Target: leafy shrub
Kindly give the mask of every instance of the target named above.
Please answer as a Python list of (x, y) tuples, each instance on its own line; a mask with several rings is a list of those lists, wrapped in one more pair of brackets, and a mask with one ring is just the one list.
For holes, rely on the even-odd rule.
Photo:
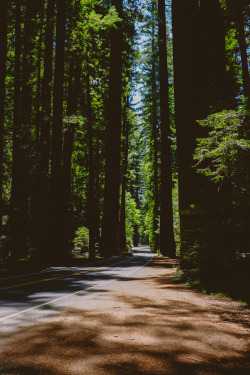
[(134, 226), (140, 224), (140, 211), (137, 207), (135, 199), (132, 197), (131, 193), (127, 192), (126, 195), (126, 235), (127, 247), (131, 247), (133, 246)]
[(75, 233), (75, 237), (73, 241), (74, 243), (74, 248), (73, 252), (74, 256), (79, 257), (83, 255), (88, 252), (89, 240), (89, 229), (83, 226), (81, 227), (79, 227)]

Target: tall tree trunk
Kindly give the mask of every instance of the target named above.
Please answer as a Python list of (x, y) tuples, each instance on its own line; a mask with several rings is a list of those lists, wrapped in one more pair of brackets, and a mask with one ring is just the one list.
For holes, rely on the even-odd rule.
[[(218, 260), (221, 253), (218, 238), (214, 239), (214, 232), (221, 229), (221, 220), (218, 207), (218, 196), (216, 187), (204, 177), (195, 173), (193, 155), (196, 145), (196, 139), (207, 136), (207, 130), (196, 125), (196, 120), (203, 118), (210, 114), (223, 108), (226, 103), (226, 93), (227, 81), (225, 65), (225, 38), (224, 25), (219, 0), (200, 0), (199, 5), (197, 0), (173, 0), (173, 36), (174, 58), (175, 92), (175, 108), (177, 143), (179, 187), (179, 199), (181, 230), (181, 259), (182, 267), (193, 268), (198, 266), (203, 279), (215, 278), (221, 264)], [(189, 253), (200, 255), (194, 263)], [(213, 18), (213, 26), (212, 31), (209, 22)], [(213, 262), (216, 255), (217, 263)]]
[(161, 186), (160, 195), (161, 199), (160, 218), (160, 249), (161, 253), (170, 257), (175, 257), (175, 247), (173, 223), (172, 187), (172, 160), (170, 134), (170, 120), (169, 97), (168, 70), (167, 55), (166, 25), (165, 8), (165, 0), (158, 0), (159, 37), (159, 51), (160, 73), (160, 108), (161, 130)]
[(237, 36), (240, 50), (241, 58), (242, 73), (243, 85), (244, 94), (248, 108), (250, 108), (250, 78), (248, 65), (247, 46), (246, 40), (245, 29), (243, 14), (243, 10), (241, 5), (239, 1), (235, 0), (234, 0), (235, 14), (236, 14), (235, 23), (237, 32)]
[(6, 70), (7, 48), (7, 20), (8, 12), (7, 14), (8, 6), (8, 0), (2, 0), (0, 3), (0, 52), (1, 50), (0, 57), (0, 88), (1, 86), (0, 95), (0, 237), (2, 234), (2, 228), (3, 206), (3, 161), (4, 139), (4, 128), (5, 110), (4, 112), (5, 106), (5, 90)]
[(155, 19), (154, 15), (155, 9), (155, 3), (153, 0), (152, 7), (152, 60), (151, 74), (152, 78), (152, 143), (153, 151), (152, 149), (153, 167), (152, 179), (153, 191), (153, 240), (152, 247), (154, 251), (159, 250), (159, 233), (157, 232), (158, 228), (159, 210), (159, 194), (158, 171), (158, 145), (157, 112), (157, 98), (156, 94), (157, 90), (156, 77), (156, 58), (155, 35)]
[(40, 126), (38, 157), (37, 182), (36, 191), (35, 214), (35, 246), (37, 250), (37, 257), (39, 261), (44, 258), (48, 258), (50, 250), (48, 244), (49, 239), (48, 234), (49, 206), (49, 169), (50, 147), (51, 117), (52, 82), (53, 74), (53, 41), (55, 8), (55, 0), (48, 0), (46, 12), (45, 38), (44, 65), (44, 70), (41, 85), (41, 103)]
[[(15, 125), (13, 144), (13, 168), (12, 191), (12, 210), (13, 208), (11, 223), (12, 251), (18, 255), (26, 255), (28, 240), (30, 220), (29, 211), (29, 202), (31, 179), (30, 180), (31, 168), (31, 152), (32, 148), (31, 137), (31, 128), (33, 121), (32, 111), (33, 107), (33, 92), (32, 77), (35, 68), (33, 52), (34, 48), (34, 42), (36, 33), (35, 22), (39, 9), (39, 3), (35, 2), (26, 1), (25, 6), (25, 13), (23, 33), (23, 38), (24, 42), (23, 46), (22, 65), (21, 76), (19, 66), (16, 77), (18, 81), (21, 77), (20, 85), (21, 85), (20, 101), (18, 97), (20, 110), (16, 112)], [(19, 4), (16, 4), (18, 23), (20, 22)], [(20, 65), (20, 58), (18, 57), (17, 65)]]
[[(23, 238), (24, 233), (24, 229), (22, 224), (26, 218), (23, 218), (22, 206), (20, 203), (20, 196), (23, 185), (20, 186), (20, 181), (22, 174), (20, 177), (20, 167), (23, 163), (23, 155), (21, 148), (19, 137), (20, 131), (20, 118), (21, 96), (21, 19), (21, 7), (20, 0), (15, 0), (15, 62), (14, 85), (14, 100), (13, 123), (12, 167), (12, 177), (11, 200), (10, 230), (11, 232), (11, 259), (14, 261), (18, 259), (24, 252), (26, 245), (26, 238)], [(21, 222), (21, 228), (19, 225)]]
[(71, 247), (73, 234), (72, 233), (72, 224), (73, 220), (72, 215), (72, 198), (71, 193), (72, 171), (72, 162), (71, 164), (74, 142), (74, 129), (73, 124), (69, 122), (67, 129), (66, 128), (64, 132), (63, 155), (62, 183), (63, 197), (62, 208), (62, 225), (61, 232), (62, 240), (64, 243), (65, 252), (69, 254)]
[(86, 87), (87, 95), (87, 120), (88, 154), (88, 192), (87, 213), (89, 233), (89, 259), (94, 259), (95, 257), (95, 197), (95, 185), (94, 187), (95, 179), (94, 155), (93, 142), (93, 129), (92, 108), (91, 104), (90, 83), (90, 79), (89, 68), (88, 66), (87, 77), (87, 83)]
[[(108, 124), (106, 130), (105, 159), (106, 159), (105, 170), (104, 204), (101, 241), (101, 250), (106, 257), (119, 252), (119, 204), (120, 182), (121, 135), (121, 99), (122, 77), (122, 27), (120, 22), (115, 30), (113, 29), (111, 37), (110, 75), (109, 84)], [(122, 18), (123, 9), (122, 8), (122, 0), (113, 0), (112, 4), (116, 7), (119, 17)]]
[(128, 145), (129, 137), (129, 125), (127, 117), (128, 102), (128, 98), (127, 101), (126, 106), (125, 108), (123, 118), (123, 143), (122, 147), (123, 149), (122, 156), (123, 154), (122, 165), (121, 190), (121, 194), (120, 215), (120, 226), (119, 233), (120, 249), (123, 250), (126, 248), (127, 239), (126, 238), (126, 193), (127, 183), (128, 161), (128, 153), (129, 143)]
[(101, 195), (100, 182), (100, 172), (101, 168), (100, 153), (100, 138), (99, 129), (97, 129), (96, 132), (96, 138), (94, 154), (95, 158), (94, 157), (95, 171), (95, 198), (96, 196), (95, 203), (95, 209), (94, 207), (95, 217), (94, 223), (95, 225), (95, 241), (98, 245), (98, 249), (100, 246), (100, 199)]
[[(202, 42), (200, 42), (202, 46), (201, 55), (204, 70), (202, 91), (205, 92), (203, 107), (198, 118), (203, 118), (213, 113), (230, 107), (230, 90), (226, 67), (225, 38), (225, 23), (223, 11), (219, 0), (200, 0), (200, 13)], [(225, 217), (225, 213), (229, 213), (229, 222), (232, 216), (233, 206), (231, 187), (228, 181), (223, 184), (223, 194), (218, 194), (219, 188), (205, 179), (199, 178), (197, 186), (197, 199), (204, 212), (199, 221), (199, 227), (206, 235), (200, 239), (200, 243), (207, 241), (207, 251), (202, 266), (205, 279), (212, 280), (211, 273), (208, 269), (213, 270), (213, 280), (221, 277), (226, 258), (225, 254), (228, 253), (228, 259), (233, 259), (232, 255), (235, 250), (234, 245), (234, 239), (233, 226), (229, 225)], [(213, 18), (213, 28), (211, 29), (209, 19)], [(216, 230), (218, 234), (215, 241), (213, 234)], [(215, 255), (217, 260), (215, 265), (214, 260)], [(215, 60), (212, 56), (216, 56)]]
[(71, 248), (73, 237), (73, 220), (72, 193), (71, 189), (72, 181), (72, 164), (71, 160), (74, 147), (75, 125), (73, 120), (69, 117), (76, 115), (78, 106), (78, 99), (80, 95), (80, 90), (81, 68), (78, 56), (72, 56), (72, 57), (68, 88), (67, 109), (67, 116), (69, 116), (68, 126), (64, 130), (63, 155), (62, 184), (63, 193), (62, 212), (62, 238), (65, 244), (65, 249), (66, 253), (69, 253)]
[(36, 146), (35, 150), (36, 156), (36, 170), (37, 170), (39, 166), (38, 161), (39, 163), (39, 150), (40, 138), (41, 116), (40, 106), (41, 104), (41, 74), (42, 52), (43, 33), (44, 25), (44, 10), (45, 0), (43, 0), (41, 5), (40, 16), (40, 31), (38, 43), (37, 69), (37, 85), (36, 89), (35, 110), (35, 119), (36, 133), (35, 140)]
[(185, 268), (185, 255), (188, 251), (189, 247), (194, 242), (195, 220), (195, 213), (194, 206), (196, 202), (197, 184), (197, 175), (193, 167), (193, 155), (196, 144), (196, 126), (195, 121), (198, 117), (197, 112), (199, 110), (200, 102), (197, 93), (202, 94), (198, 87), (199, 75), (199, 59), (198, 53), (199, 49), (198, 36), (200, 31), (198, 27), (198, 2), (195, 0), (172, 0), (172, 6), (173, 28), (173, 41), (174, 75), (175, 107), (175, 118), (177, 142), (178, 175), (179, 187), (179, 205), (181, 232), (181, 262)]
[[(139, 177), (137, 172), (136, 177), (136, 181), (135, 196), (135, 200), (137, 208), (140, 208), (139, 191), (139, 187), (138, 189), (139, 183)], [(134, 227), (134, 231), (133, 242), (134, 246), (138, 246), (139, 242), (139, 228), (138, 224), (135, 224)]]
[(52, 143), (51, 146), (51, 170), (50, 193), (50, 223), (49, 227), (50, 241), (49, 247), (51, 250), (51, 255), (50, 259), (53, 264), (59, 261), (63, 262), (68, 260), (69, 256), (62, 232), (64, 226), (63, 203), (64, 195), (62, 185), (62, 154), (63, 132), (63, 99), (64, 77), (64, 58), (65, 40), (66, 28), (65, 24), (66, 20), (66, 0), (58, 0), (57, 5), (56, 39), (55, 71), (54, 76), (53, 107)]
[[(227, 108), (230, 103), (228, 96), (230, 92), (228, 78), (227, 80), (225, 50), (225, 25), (223, 12), (219, 0), (200, 0), (200, 41), (199, 39), (200, 46), (201, 64), (203, 72), (201, 72), (203, 85), (202, 91), (205, 93), (203, 107), (199, 118), (203, 118), (210, 114)], [(213, 21), (213, 27), (211, 27), (211, 18)]]
[[(46, 21), (45, 40), (44, 67), (44, 71), (42, 83), (42, 116), (41, 123), (40, 146), (40, 155), (39, 168), (44, 176), (46, 181), (48, 177), (49, 160), (50, 152), (50, 139), (51, 117), (51, 109), (52, 89), (53, 67), (53, 37), (54, 27), (55, 5), (55, 0), (48, 0), (47, 5)], [(47, 189), (46, 187), (42, 186), (42, 190)]]

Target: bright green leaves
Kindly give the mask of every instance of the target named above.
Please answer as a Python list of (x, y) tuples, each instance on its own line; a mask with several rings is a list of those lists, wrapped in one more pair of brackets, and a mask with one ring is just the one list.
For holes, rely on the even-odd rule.
[(198, 146), (195, 152), (194, 158), (197, 162), (196, 167), (198, 172), (203, 173), (215, 182), (221, 181), (226, 177), (231, 179), (233, 175), (238, 174), (241, 168), (241, 163), (249, 152), (250, 148), (249, 131), (247, 125), (250, 115), (243, 111), (224, 111), (210, 116), (204, 120), (198, 122), (199, 124), (210, 129), (208, 137), (198, 139)]
[(126, 232), (127, 246), (133, 247), (134, 226), (140, 224), (140, 211), (137, 207), (136, 201), (135, 200), (132, 196), (130, 192), (127, 192), (126, 195)]

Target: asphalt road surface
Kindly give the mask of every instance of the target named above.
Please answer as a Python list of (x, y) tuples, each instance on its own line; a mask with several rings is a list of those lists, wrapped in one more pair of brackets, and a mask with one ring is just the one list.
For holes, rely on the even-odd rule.
[(139, 247), (135, 249), (134, 257), (124, 257), (120, 256), (105, 260), (93, 263), (83, 267), (72, 267), (68, 268), (64, 267), (57, 268), (55, 267), (46, 269), (39, 272), (19, 274), (10, 274), (0, 277), (0, 333), (5, 333), (10, 331), (30, 324), (59, 313), (68, 308), (77, 306), (84, 303), (83, 299), (88, 300), (92, 298), (91, 294), (103, 286), (119, 281), (126, 281), (126, 277), (132, 274), (136, 276), (136, 272), (146, 266), (151, 260), (153, 256), (148, 247)]
[(0, 295), (0, 375), (212, 375), (248, 375), (250, 366), (249, 347), (250, 329), (250, 312), (243, 303), (226, 298), (207, 295), (190, 289), (185, 285), (173, 283), (173, 278), (178, 261), (164, 257), (155, 256), (151, 261), (152, 255), (147, 247), (140, 247), (133, 258), (116, 257), (82, 267), (62, 268), (53, 268), (27, 275), (10, 275), (2, 277)]

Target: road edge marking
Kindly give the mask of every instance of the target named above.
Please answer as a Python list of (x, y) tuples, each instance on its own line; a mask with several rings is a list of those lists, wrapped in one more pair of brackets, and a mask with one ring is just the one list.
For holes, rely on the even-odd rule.
[[(84, 291), (91, 290), (89, 289), (97, 288), (101, 286), (118, 280), (115, 277), (114, 279), (107, 281), (103, 283), (92, 286), (85, 289), (80, 290), (73, 293), (68, 294), (64, 296), (51, 301), (46, 302), (42, 304), (35, 306), (7, 316), (0, 318), (0, 322), (11, 318), (16, 316), (21, 315), (28, 312), (39, 308), (45, 306), (49, 304), (53, 304), (59, 301), (73, 296), (81, 293)], [(153, 255), (150, 260), (145, 264), (142, 266), (141, 266), (135, 270), (133, 270), (128, 273), (124, 275), (125, 277), (131, 273), (135, 272), (149, 264), (152, 261), (153, 257)], [(128, 260), (122, 262), (116, 263), (119, 264), (125, 262), (132, 259), (128, 259)]]

